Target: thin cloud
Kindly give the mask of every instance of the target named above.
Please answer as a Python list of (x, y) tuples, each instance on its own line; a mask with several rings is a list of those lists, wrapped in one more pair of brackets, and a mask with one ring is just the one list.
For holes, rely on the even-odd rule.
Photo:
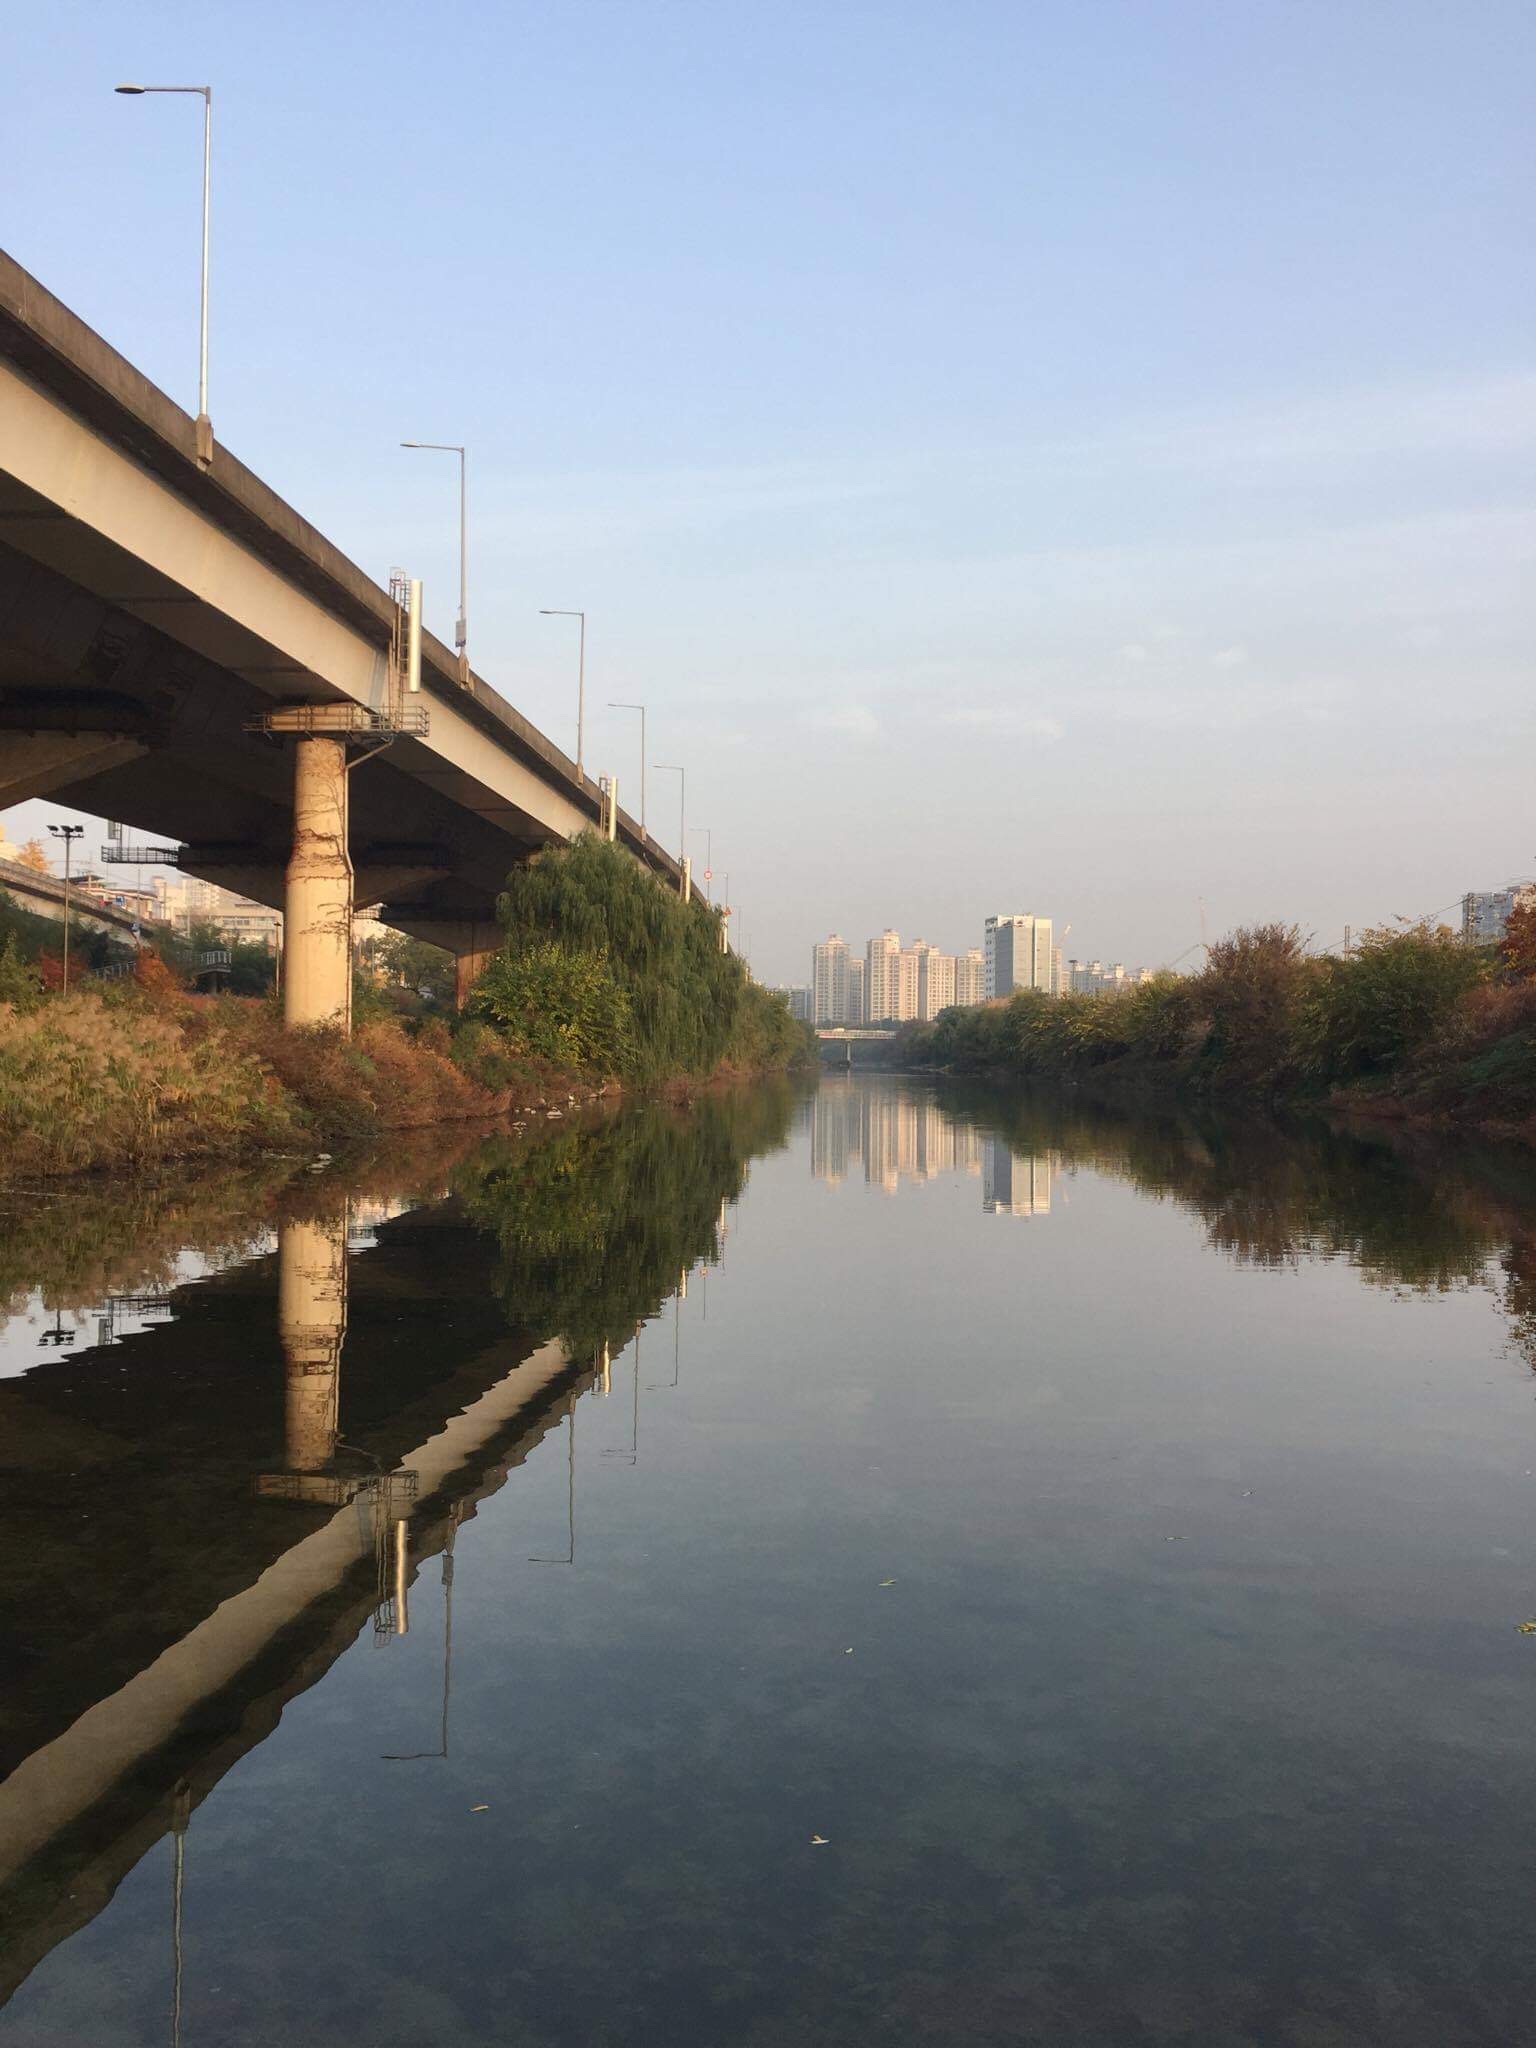
[(874, 713), (862, 705), (822, 705), (803, 714), (803, 721), (810, 729), (826, 732), (847, 734), (859, 737), (871, 737), (879, 732), (880, 724)]
[(1052, 742), (1062, 739), (1066, 728), (1054, 717), (1026, 713), (1010, 707), (986, 706), (957, 706), (938, 715), (939, 724)]

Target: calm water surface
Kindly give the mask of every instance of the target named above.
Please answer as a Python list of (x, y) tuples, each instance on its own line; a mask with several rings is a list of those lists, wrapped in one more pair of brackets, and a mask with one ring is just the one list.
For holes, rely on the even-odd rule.
[(1516, 2043), (1536, 2027), (1536, 1632), (1536, 1188), (1531, 1167), (1496, 1156), (1406, 1157), (1362, 1140), (1116, 1117), (861, 1076), (616, 1114), (551, 1136), (449, 1141), (344, 1172), (277, 1166), (198, 1184), (11, 1194), (0, 1268), (5, 1640), (0, 1722), (0, 2039), (18, 2044), (527, 2044), (1203, 2044), (1329, 2048)]

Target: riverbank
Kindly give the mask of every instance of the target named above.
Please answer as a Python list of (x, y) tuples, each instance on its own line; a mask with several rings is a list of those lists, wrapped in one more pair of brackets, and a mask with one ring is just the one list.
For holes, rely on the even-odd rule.
[(973, 1010), (953, 1010), (905, 1035), (899, 1058), (912, 1069), (1070, 1087), (1106, 1101), (1143, 1105), (1196, 1100), (1235, 1108), (1307, 1108), (1399, 1126), (1470, 1132), (1536, 1146), (1536, 964), (1526, 932), (1514, 930), (1502, 948), (1472, 949), (1443, 927), (1371, 932), (1348, 955), (1309, 956), (1294, 928), (1269, 926), (1233, 934), (1212, 947), (1206, 970), (1193, 976), (1161, 975), (1118, 994), (1048, 996), (1032, 991)]
[(452, 1030), (440, 1019), (412, 1029), (393, 1019), (363, 1023), (350, 1039), (337, 1032), (289, 1032), (264, 1000), (140, 990), (131, 986), (50, 998), (28, 1009), (0, 1005), (0, 1173), (62, 1173), (190, 1161), (214, 1162), (364, 1142), (382, 1134), (453, 1123), (560, 1114), (615, 1085), (518, 1052), (483, 1025)]
[(354, 1031), (286, 1029), (273, 996), (193, 995), (166, 961), (141, 951), (130, 975), (92, 979), (64, 995), (59, 961), (25, 950), (37, 937), (12, 921), (0, 950), (0, 1176), (122, 1168), (182, 1159), (220, 1161), (365, 1141), (383, 1133), (458, 1122), (559, 1117), (601, 1095), (623, 1090), (693, 1090), (718, 1080), (782, 1071), (814, 1056), (810, 1036), (724, 946), (718, 911), (697, 899), (685, 905), (620, 850), (592, 836), (549, 850), (509, 877), (501, 908), (504, 938), (472, 992), (467, 1013), (388, 1014), (389, 990), (358, 977)]

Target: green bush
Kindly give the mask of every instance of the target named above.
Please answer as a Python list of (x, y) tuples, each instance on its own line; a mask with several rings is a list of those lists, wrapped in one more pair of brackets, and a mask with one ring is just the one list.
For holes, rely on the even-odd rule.
[(1355, 952), (1318, 961), (1297, 1006), (1295, 1033), (1300, 1060), (1308, 1073), (1325, 1082), (1341, 1082), (1387, 1072), (1444, 1030), (1465, 994), (1487, 976), (1487, 960), (1446, 927), (1432, 928), (1424, 923), (1405, 929), (1378, 929), (1365, 932)]
[(505, 934), (503, 947), (477, 984), (472, 1006), (530, 1052), (644, 1082), (707, 1074), (726, 1066), (780, 1069), (808, 1056), (810, 1035), (791, 1018), (786, 1003), (755, 984), (737, 957), (721, 950), (718, 914), (699, 898), (685, 905), (668, 885), (619, 847), (588, 833), (567, 847), (550, 848), (510, 875), (497, 907)]
[(576, 1070), (590, 1068), (605, 1072), (624, 1072), (634, 1067), (636, 1048), (629, 996), (615, 979), (605, 954), (547, 939), (514, 952), (504, 949), (494, 957), (474, 988), (470, 1006), (475, 1014), (489, 1018), (533, 1055)]

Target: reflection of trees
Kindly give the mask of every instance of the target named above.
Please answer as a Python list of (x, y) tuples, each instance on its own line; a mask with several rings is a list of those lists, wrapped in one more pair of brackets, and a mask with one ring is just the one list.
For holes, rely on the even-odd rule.
[(1492, 1261), (1503, 1267), (1503, 1303), (1518, 1344), (1536, 1368), (1536, 1160), (1512, 1151), (1397, 1144), (1382, 1135), (1196, 1115), (1135, 1113), (955, 1085), (940, 1097), (949, 1112), (994, 1130), (1019, 1152), (1057, 1151), (1064, 1166), (1085, 1165), (1129, 1181), (1144, 1193), (1177, 1201), (1201, 1216), (1213, 1244), (1241, 1263), (1274, 1266), (1322, 1256), (1346, 1256), (1372, 1284), (1432, 1292), (1492, 1283)]
[(353, 1155), (322, 1175), (311, 1174), (307, 1159), (269, 1159), (245, 1165), (203, 1169), (174, 1168), (127, 1177), (88, 1176), (11, 1183), (0, 1189), (0, 1315), (13, 1310), (34, 1290), (52, 1307), (75, 1308), (92, 1305), (117, 1292), (162, 1292), (171, 1282), (177, 1253), (187, 1250), (213, 1255), (240, 1251), (289, 1218), (335, 1215), (347, 1198), (441, 1193), (453, 1164), (482, 1139), (480, 1128), (447, 1125), (433, 1130), (391, 1133), (388, 1142)]
[(576, 1354), (627, 1341), (637, 1323), (656, 1312), (684, 1272), (702, 1258), (714, 1258), (720, 1206), (740, 1194), (751, 1157), (784, 1145), (797, 1093), (788, 1081), (766, 1081), (745, 1088), (706, 1093), (685, 1110), (651, 1102), (596, 1127), (578, 1126), (529, 1150), (512, 1140), (492, 1141), (458, 1175), (458, 1189), (472, 1221), (495, 1235), (501, 1251), (497, 1288), (513, 1322), (561, 1337)]

